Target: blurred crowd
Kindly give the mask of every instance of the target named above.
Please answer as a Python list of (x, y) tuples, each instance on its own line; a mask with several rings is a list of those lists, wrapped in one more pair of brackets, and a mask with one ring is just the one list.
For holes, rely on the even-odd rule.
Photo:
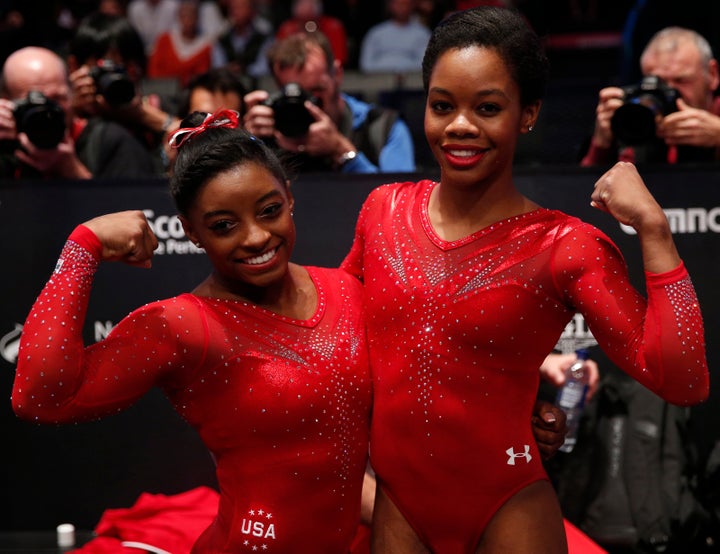
[[(39, 11), (36, 4), (14, 0), (1, 0), (0, 5), (0, 62), (11, 52), (25, 45), (40, 45), (62, 53), (67, 47), (81, 20), (96, 11), (128, 16), (137, 27), (150, 53), (159, 34), (181, 26), (183, 17), (178, 8), (182, 2), (174, 0), (52, 0), (43, 3)], [(634, 1), (626, 0), (610, 3), (603, 3), (593, 0), (416, 0), (413, 8), (418, 19), (426, 26), (432, 27), (448, 12), (480, 4), (491, 3), (517, 7), (526, 15), (541, 34), (578, 30), (620, 29)], [(301, 17), (312, 18), (313, 5), (318, 5), (323, 18), (333, 22), (347, 37), (347, 58), (341, 58), (347, 69), (358, 68), (362, 40), (370, 28), (388, 18), (385, 0), (345, 0), (298, 2), (291, 0), (256, 0), (252, 3), (268, 28), (282, 35), (298, 24), (293, 19), (294, 4), (300, 4)], [(198, 0), (201, 24), (196, 32), (214, 42), (230, 25), (231, 0)]]
[[(17, 0), (0, 0), (0, 63), (3, 67), (0, 100), (0, 177), (88, 178), (167, 176), (174, 154), (167, 141), (183, 118), (195, 110), (235, 109), (248, 130), (294, 157), (299, 170), (356, 173), (414, 171), (432, 163), (422, 129), (423, 96), (420, 85), (398, 97), (368, 98), (357, 78), (353, 90), (346, 90), (347, 74), (419, 74), (424, 49), (433, 27), (450, 13), (486, 3), (518, 9), (542, 37), (564, 37), (548, 44), (554, 80), (562, 86), (548, 95), (535, 133), (521, 144), (515, 159), (521, 163), (610, 163), (626, 145), (618, 144), (609, 127), (612, 114), (623, 102), (624, 91), (618, 85), (638, 82), (648, 71), (639, 64), (641, 49), (663, 25), (683, 26), (699, 31), (669, 61), (681, 59), (683, 68), (693, 67), (696, 83), (690, 92), (687, 78), (665, 62), (652, 67), (692, 109), (700, 109), (705, 123), (681, 137), (675, 136), (668, 156), (669, 130), (656, 158), (673, 161), (698, 158), (675, 154), (679, 146), (704, 147), (703, 157), (713, 159), (720, 157), (720, 106), (714, 103), (717, 30), (703, 28), (703, 21), (712, 21), (719, 8), (694, 0), (687, 0), (689, 9), (679, 13), (665, 0), (625, 0), (606, 4), (591, 0), (312, 0), (81, 0), (45, 2), (42, 8)], [(602, 66), (588, 56), (586, 41), (606, 41), (618, 59)], [(561, 83), (563, 75), (592, 76), (584, 86), (583, 97), (572, 102), (571, 89)], [(310, 97), (318, 109), (292, 111)], [(632, 153), (634, 161), (654, 159), (636, 147)], [(287, 129), (288, 121), (301, 121), (301, 129)], [(696, 112), (686, 111), (685, 121)]]

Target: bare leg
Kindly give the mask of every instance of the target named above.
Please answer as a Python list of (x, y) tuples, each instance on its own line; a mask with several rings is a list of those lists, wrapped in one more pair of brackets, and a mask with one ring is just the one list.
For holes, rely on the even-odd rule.
[(425, 547), (415, 532), (391, 500), (386, 496), (381, 487), (377, 487), (373, 516), (371, 539), (371, 553), (376, 554), (430, 554), (430, 550)]
[(561, 510), (554, 490), (548, 481), (538, 481), (521, 490), (508, 500), (493, 517), (484, 532), (475, 554), (566, 554), (568, 550)]

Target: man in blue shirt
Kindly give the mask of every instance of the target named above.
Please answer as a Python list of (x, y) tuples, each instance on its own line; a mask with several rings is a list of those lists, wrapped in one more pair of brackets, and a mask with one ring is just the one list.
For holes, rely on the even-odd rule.
[(386, 0), (387, 11), (390, 15), (387, 19), (370, 28), (362, 41), (359, 62), (360, 70), (367, 73), (376, 72), (419, 72), (426, 47), (430, 38), (431, 32), (419, 19), (416, 12), (416, 0)]
[[(328, 40), (318, 31), (293, 35), (275, 43), (268, 53), (270, 69), (277, 84), (287, 95), (279, 99), (263, 90), (254, 91), (245, 96), (246, 112), (243, 124), (248, 131), (265, 140), (274, 142), (280, 149), (293, 153), (301, 171), (338, 171), (348, 173), (407, 172), (415, 171), (413, 140), (409, 128), (396, 112), (368, 104), (341, 92), (343, 69), (341, 64), (334, 58)], [(303, 103), (309, 115), (304, 126), (301, 121), (305, 110), (295, 111), (303, 101), (303, 93), (311, 98)]]

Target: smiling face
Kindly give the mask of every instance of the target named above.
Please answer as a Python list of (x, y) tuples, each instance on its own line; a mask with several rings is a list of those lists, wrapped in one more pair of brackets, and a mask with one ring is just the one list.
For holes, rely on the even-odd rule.
[(255, 163), (244, 163), (219, 174), (207, 182), (199, 191), (186, 216), (180, 217), (187, 236), (194, 242), (201, 244), (213, 265), (216, 282), (229, 292), (251, 299), (255, 298), (265, 290), (282, 286), (288, 273), (288, 266), (295, 240), (295, 228), (291, 214), (293, 199), (286, 186), (264, 167)]
[(434, 155), (440, 165), (443, 185), (456, 186), (490, 185), (497, 182), (510, 184), (513, 158), (519, 134), (527, 131), (537, 118), (540, 102), (525, 107), (521, 106), (519, 88), (501, 58), (494, 50), (482, 47), (473, 46), (459, 49), (451, 49), (439, 56), (430, 76), (425, 114), (425, 134)]

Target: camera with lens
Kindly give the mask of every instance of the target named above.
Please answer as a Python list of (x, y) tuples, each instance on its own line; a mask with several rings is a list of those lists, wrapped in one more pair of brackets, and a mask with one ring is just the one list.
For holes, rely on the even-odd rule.
[(16, 123), (17, 133), (24, 132), (32, 144), (41, 149), (50, 149), (56, 147), (64, 137), (66, 130), (66, 115), (61, 106), (38, 91), (30, 91), (25, 98), (15, 101), (13, 113)]
[(311, 113), (304, 107), (304, 102), (309, 100), (316, 105), (320, 105), (319, 100), (306, 92), (296, 83), (288, 83), (279, 91), (271, 96), (265, 101), (265, 105), (272, 107), (274, 113), (275, 127), (279, 132), (288, 137), (299, 137), (307, 133), (309, 127), (315, 120)]
[(98, 64), (90, 69), (90, 75), (94, 80), (97, 90), (111, 106), (121, 106), (130, 103), (136, 95), (135, 85), (129, 77), (127, 72), (123, 66), (116, 64), (112, 61), (107, 59), (103, 59), (98, 62)]
[(623, 87), (624, 95), (624, 103), (614, 113), (611, 122), (611, 129), (619, 141), (627, 145), (635, 145), (649, 142), (656, 137), (656, 119), (677, 111), (676, 100), (680, 97), (680, 93), (655, 75), (645, 76), (639, 84)]

